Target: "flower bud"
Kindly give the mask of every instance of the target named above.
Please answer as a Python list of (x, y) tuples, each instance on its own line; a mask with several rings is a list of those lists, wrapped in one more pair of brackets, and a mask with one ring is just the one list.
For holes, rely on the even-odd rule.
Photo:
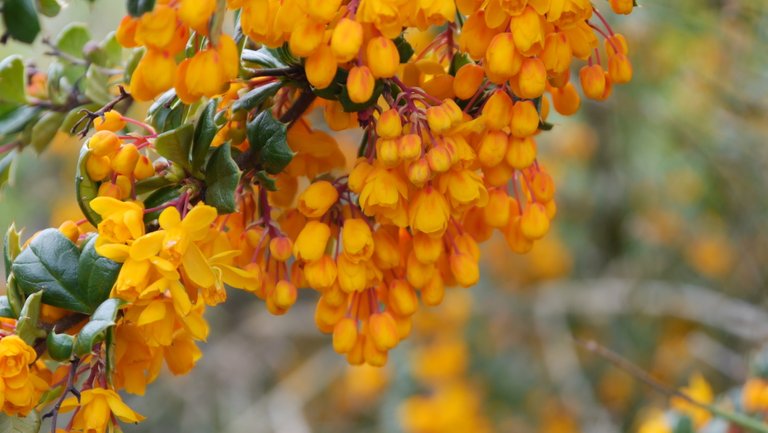
[(435, 237), (416, 231), (413, 237), (413, 251), (415, 256), (418, 261), (424, 264), (431, 264), (436, 262), (443, 251), (443, 242), (442, 237)]
[(155, 174), (155, 170), (152, 162), (146, 155), (141, 155), (138, 160), (134, 169), (133, 174), (134, 178), (138, 180), (142, 180), (150, 177)]
[(368, 43), (366, 49), (367, 59), (367, 63), (374, 77), (379, 78), (388, 78), (393, 77), (396, 73), (400, 64), (399, 52), (393, 41), (383, 36), (379, 36), (371, 39)]
[(402, 133), (403, 128), (400, 116), (397, 110), (393, 108), (383, 112), (376, 123), (376, 133), (382, 138), (398, 138)]
[(634, 4), (634, 0), (610, 0), (610, 5), (614, 13), (619, 14), (629, 14), (632, 12)]
[(519, 97), (527, 99), (534, 99), (542, 96), (546, 88), (547, 72), (543, 62), (540, 58), (527, 58), (523, 60), (518, 77), (518, 81)]
[(112, 170), (117, 173), (127, 176), (132, 175), (140, 156), (139, 152), (135, 145), (131, 144), (125, 144), (121, 148), (111, 161)]
[(568, 116), (574, 114), (579, 110), (581, 102), (579, 95), (574, 85), (570, 82), (561, 88), (552, 88), (551, 91), (552, 100), (556, 111), (561, 114)]
[(323, 0), (321, 1), (311, 1), (307, 2), (310, 7), (306, 8), (307, 14), (317, 21), (320, 22), (328, 22), (332, 20), (338, 12), (342, 2), (341, 0)]
[(513, 103), (510, 97), (502, 90), (497, 90), (488, 99), (482, 109), (482, 116), (485, 122), (486, 127), (491, 130), (500, 130), (508, 126), (511, 120)]
[(383, 166), (389, 168), (397, 166), (399, 162), (399, 150), (398, 141), (395, 139), (379, 139), (376, 143), (376, 153), (377, 159), (381, 162)]
[(511, 134), (516, 137), (525, 137), (533, 135), (538, 130), (539, 122), (539, 115), (532, 101), (525, 100), (516, 102), (513, 107), (510, 125)]
[(342, 254), (337, 257), (336, 263), (337, 269), (337, 276), (340, 289), (346, 293), (350, 293), (363, 291), (368, 286), (368, 269), (365, 261), (359, 260), (355, 262), (346, 254)]
[(350, 100), (355, 103), (364, 103), (370, 100), (373, 94), (375, 83), (375, 79), (370, 69), (366, 66), (356, 66), (350, 69), (347, 79), (347, 90)]
[(335, 77), (337, 69), (337, 60), (329, 45), (322, 44), (305, 60), (305, 70), (307, 79), (311, 85), (318, 89), (325, 89), (332, 83)]
[(378, 349), (370, 336), (365, 339), (363, 350), (363, 354), (365, 362), (369, 365), (375, 367), (382, 367), (386, 364), (387, 360), (387, 352)]
[(595, 64), (595, 65), (582, 67), (579, 73), (580, 81), (583, 92), (589, 99), (602, 100), (606, 90), (606, 76), (600, 65)]
[(408, 256), (406, 263), (406, 281), (413, 287), (420, 288), (427, 284), (429, 280), (435, 272), (434, 264), (429, 264), (419, 261), (414, 252), (412, 251)]
[(350, 353), (354, 347), (358, 339), (358, 333), (356, 321), (348, 317), (345, 317), (336, 324), (333, 329), (333, 347), (336, 352), (340, 354)]
[(471, 287), (479, 281), (479, 268), (478, 263), (474, 258), (467, 254), (463, 253), (456, 253), (450, 255), (450, 268), (453, 275), (457, 282), (463, 287)]
[(524, 236), (520, 228), (521, 218), (520, 216), (513, 216), (509, 221), (503, 232), (508, 245), (512, 251), (520, 254), (524, 254), (530, 251), (533, 246), (533, 242), (528, 238)]
[(292, 53), (297, 56), (306, 57), (312, 54), (322, 43), (325, 30), (325, 24), (312, 21), (305, 18), (295, 25), (289, 39), (289, 46)]
[(511, 137), (508, 145), (507, 152), (505, 157), (507, 164), (513, 168), (521, 170), (531, 166), (535, 160), (536, 156), (536, 145), (534, 140), (530, 137), (523, 138)]
[(64, 235), (68, 239), (73, 243), (76, 243), (79, 238), (80, 234), (79, 228), (77, 224), (71, 220), (67, 220), (58, 227), (58, 231)]
[(396, 321), (388, 311), (383, 313), (375, 313), (370, 315), (368, 323), (368, 335), (379, 350), (386, 351), (395, 347), (399, 341)]
[(269, 246), (271, 257), (280, 262), (285, 262), (290, 258), (292, 254), (293, 244), (290, 238), (283, 236), (277, 236), (270, 240)]
[(488, 167), (496, 166), (504, 160), (507, 150), (509, 139), (508, 135), (502, 131), (496, 130), (492, 130), (484, 133), (480, 139), (477, 155), (477, 158), (481, 165)]
[(364, 353), (364, 349), (366, 338), (362, 335), (358, 334), (358, 338), (353, 347), (347, 354), (347, 362), (351, 365), (355, 366), (362, 365), (365, 361)]
[(517, 51), (512, 33), (500, 33), (493, 37), (487, 49), (485, 56), (485, 66), (487, 69), (489, 79), (495, 83), (499, 84), (509, 79), (515, 75), (520, 71), (522, 60), (521, 56)]
[(524, 210), (520, 222), (520, 230), (525, 237), (531, 240), (536, 240), (541, 238), (549, 231), (550, 223), (545, 206), (539, 203), (533, 203)]
[(416, 134), (407, 134), (398, 138), (398, 150), (401, 159), (405, 161), (411, 161), (421, 156), (422, 148), (422, 140), (420, 136)]
[(463, 66), (457, 71), (453, 84), (453, 89), (455, 94), (459, 99), (466, 100), (470, 99), (479, 89), (485, 77), (484, 70), (481, 66), (473, 63), (470, 63)]
[(318, 218), (324, 215), (338, 200), (338, 190), (329, 182), (324, 180), (315, 182), (308, 187), (299, 197), (297, 207), (301, 213), (310, 218)]
[(295, 304), (298, 295), (296, 287), (290, 282), (285, 280), (280, 280), (275, 286), (271, 297), (274, 303), (278, 308), (287, 309)]
[(408, 165), (406, 174), (409, 180), (414, 186), (421, 187), (431, 178), (432, 173), (429, 162), (426, 158), (421, 158)]
[(451, 128), (452, 124), (451, 118), (449, 113), (442, 105), (430, 107), (426, 110), (427, 121), (430, 129), (433, 133), (439, 134), (448, 130)]
[(123, 193), (119, 186), (111, 182), (104, 182), (99, 186), (98, 193), (98, 197), (109, 197), (114, 198), (120, 200), (123, 198)]
[(619, 84), (627, 83), (631, 81), (633, 74), (632, 66), (627, 56), (622, 53), (620, 53), (609, 57), (609, 66), (608, 71), (611, 82)]
[(293, 252), (295, 257), (299, 260), (311, 261), (320, 259), (323, 255), (330, 235), (330, 228), (324, 223), (316, 221), (308, 221), (299, 234), (294, 245)]
[(508, 223), (510, 216), (510, 200), (509, 196), (505, 190), (501, 188), (490, 190), (488, 203), (485, 208), (483, 208), (484, 221), (491, 227), (500, 228), (505, 227)]
[(350, 61), (356, 57), (362, 45), (363, 39), (363, 29), (361, 24), (354, 20), (347, 18), (342, 18), (333, 31), (331, 39), (331, 47), (338, 61), (343, 63)]
[(398, 279), (390, 282), (388, 297), (388, 304), (393, 311), (399, 315), (405, 316), (409, 316), (416, 312), (418, 305), (418, 300), (416, 294), (411, 286), (403, 280)]
[(345, 220), (342, 230), (342, 244), (344, 253), (351, 259), (356, 260), (366, 260), (372, 258), (374, 247), (374, 242), (372, 233), (369, 225), (365, 220), (358, 218), (350, 218)]
[(88, 146), (92, 154), (100, 156), (114, 156), (120, 149), (121, 145), (121, 141), (115, 133), (107, 130), (103, 130), (95, 133), (88, 141)]
[(115, 38), (120, 45), (126, 48), (133, 48), (138, 46), (136, 39), (136, 31), (140, 20), (129, 15), (124, 16), (119, 24), (115, 34)]
[(110, 110), (103, 115), (103, 117), (95, 117), (93, 124), (94, 128), (98, 131), (108, 131), (117, 132), (125, 127), (126, 123), (119, 112), (112, 110)]
[(319, 290), (323, 290), (332, 286), (336, 280), (337, 274), (336, 262), (329, 255), (323, 255), (317, 260), (308, 261), (304, 268), (304, 276), (310, 287)]
[(543, 203), (549, 202), (554, 197), (555, 189), (554, 181), (548, 173), (541, 171), (537, 171), (532, 177), (529, 186), (532, 193), (536, 200)]
[(456, 103), (453, 99), (445, 99), (441, 106), (446, 113), (450, 119), (452, 125), (456, 125), (460, 123), (464, 120), (464, 114), (461, 109)]
[(447, 147), (447, 146), (441, 144), (432, 147), (426, 154), (426, 159), (432, 172), (441, 173), (448, 171), (452, 165), (452, 157)]
[(541, 57), (547, 71), (549, 71), (555, 74), (560, 74), (569, 70), (573, 58), (571, 47), (564, 32), (554, 32), (547, 35)]
[(107, 178), (111, 173), (111, 165), (110, 158), (106, 156), (102, 156), (90, 154), (86, 162), (86, 172), (89, 178), (95, 181), (101, 181)]
[(439, 272), (435, 272), (433, 276), (421, 290), (421, 301), (427, 306), (436, 306), (442, 303), (445, 292), (445, 286), (442, 278)]

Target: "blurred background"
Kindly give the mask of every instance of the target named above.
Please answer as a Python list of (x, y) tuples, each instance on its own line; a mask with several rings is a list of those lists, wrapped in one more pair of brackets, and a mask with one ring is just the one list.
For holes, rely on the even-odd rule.
[[(558, 186), (558, 212), (553, 231), (525, 257), (510, 254), (500, 235), (483, 248), (483, 279), (477, 288), (451, 290), (443, 306), (419, 312), (413, 336), (392, 352), (386, 369), (351, 367), (330, 348), (330, 338), (317, 332), (313, 319), (316, 294), (308, 291), (285, 317), (271, 317), (262, 304), (246, 293), (231, 293), (230, 302), (207, 313), (213, 327), (204, 356), (193, 373), (185, 377), (164, 376), (142, 397), (128, 397), (132, 407), (149, 418), (142, 425), (124, 427), (126, 432), (164, 431), (313, 433), (372, 432), (390, 433), (497, 432), (588, 433), (637, 431), (650, 410), (668, 407), (664, 398), (604, 360), (575, 347), (573, 338), (592, 339), (626, 357), (670, 387), (684, 386), (691, 376), (701, 372), (717, 395), (742, 385), (748, 374), (750, 358), (768, 338), (768, 312), (765, 295), (768, 254), (768, 2), (760, 0), (643, 0), (631, 17), (610, 17), (614, 30), (627, 36), (635, 73), (633, 83), (618, 87), (606, 103), (587, 103), (574, 118), (553, 117), (554, 131), (540, 136), (541, 161), (550, 169)], [(79, 215), (73, 192), (73, 172), (79, 143), (60, 135), (43, 157), (25, 152), (13, 184), (0, 192), (0, 228), (13, 222), (31, 232)], [(124, 9), (113, 1), (73, 1), (59, 17), (44, 22), (44, 34), (53, 35), (68, 22), (86, 22), (97, 40), (115, 27)], [(45, 64), (42, 45), (27, 47), (12, 43), (0, 47), (0, 58), (16, 52)], [(596, 7), (609, 10), (605, 0), (595, 0)]]

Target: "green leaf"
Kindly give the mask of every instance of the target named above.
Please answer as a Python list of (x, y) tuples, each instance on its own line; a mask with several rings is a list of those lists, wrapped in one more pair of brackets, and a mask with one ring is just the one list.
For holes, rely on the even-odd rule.
[(99, 68), (92, 64), (87, 70), (85, 74), (84, 85), (84, 93), (87, 98), (101, 106), (105, 105), (114, 98), (108, 89), (110, 84), (110, 75), (104, 72)]
[(127, 10), (129, 14), (135, 17), (140, 17), (143, 13), (152, 11), (155, 4), (155, 0), (127, 0)]
[(162, 156), (188, 170), (190, 169), (189, 158), (195, 127), (191, 124), (186, 124), (174, 130), (164, 132), (158, 136), (155, 142), (155, 150)]
[(267, 173), (276, 174), (282, 171), (292, 159), (294, 154), (288, 146), (287, 141), (287, 126), (283, 123), (275, 119), (270, 111), (263, 111), (247, 124), (247, 133), (251, 149), (255, 155), (259, 164)]
[(115, 36), (115, 32), (111, 32), (94, 48), (89, 50), (86, 54), (89, 60), (97, 65), (105, 67), (111, 67), (120, 65), (122, 58), (122, 47), (117, 40)]
[(225, 143), (213, 152), (206, 168), (205, 179), (207, 187), (205, 195), (205, 203), (215, 207), (219, 212), (224, 214), (234, 212), (236, 208), (235, 192), (240, 179), (240, 170), (231, 155), (231, 148), (229, 143)]
[(81, 23), (71, 23), (61, 30), (57, 36), (55, 42), (56, 47), (63, 52), (72, 56), (79, 58), (84, 58), (83, 48), (91, 39), (91, 35), (86, 25)]
[(73, 353), (74, 337), (68, 334), (57, 334), (52, 330), (48, 335), (46, 341), (48, 355), (55, 361), (66, 361), (70, 359)]
[(14, 318), (19, 316), (24, 303), (24, 298), (23, 294), (15, 282), (15, 278), (12, 273), (7, 279), (6, 284), (6, 294), (7, 294), (10, 307), (14, 314)]
[(451, 63), (449, 70), (449, 74), (455, 76), (459, 69), (464, 65), (473, 63), (471, 57), (466, 53), (460, 52), (456, 52), (453, 57)]
[(245, 110), (249, 111), (259, 106), (270, 97), (274, 96), (283, 85), (282, 82), (277, 81), (255, 88), (244, 95), (239, 99), (233, 103), (232, 108), (233, 111)]
[(23, 105), (4, 115), (0, 119), (0, 137), (20, 132), (33, 120), (41, 110), (40, 108), (26, 105)]
[(149, 193), (156, 190), (173, 184), (179, 181), (168, 178), (171, 176), (153, 176), (142, 180), (136, 183), (135, 190), (138, 195)]
[(115, 321), (119, 308), (123, 305), (124, 301), (116, 298), (110, 298), (103, 302), (94, 312), (90, 320), (81, 330), (76, 337), (74, 345), (74, 354), (77, 356), (83, 356), (91, 352), (94, 345), (104, 340), (106, 330), (115, 325)]
[(241, 59), (246, 62), (254, 63), (265, 68), (283, 68), (287, 65), (281, 61), (275, 54), (266, 47), (263, 47), (257, 50), (243, 49)]
[(32, 0), (5, 0), (2, 4), (2, 9), (3, 19), (7, 33), (14, 39), (28, 44), (33, 42), (40, 31), (40, 23)]
[(259, 185), (265, 188), (270, 191), (278, 191), (275, 179), (269, 176), (269, 174), (265, 170), (261, 170), (256, 173), (256, 178), (258, 181)]
[(90, 313), (93, 309), (89, 302), (86, 289), (78, 286), (78, 272), (79, 250), (74, 244), (56, 229), (51, 228), (42, 231), (37, 234), (27, 248), (22, 251), (12, 264), (12, 270), (19, 288), (27, 295), (39, 292), (43, 292), (43, 300), (46, 304), (82, 313)]
[(95, 308), (107, 299), (117, 278), (122, 265), (98, 254), (95, 249), (95, 245), (98, 235), (92, 237), (84, 244), (79, 258), (78, 269), (78, 283), (80, 291), (84, 293), (86, 302), (91, 309)]
[(45, 336), (45, 332), (37, 326), (38, 324), (43, 294), (42, 292), (37, 292), (27, 297), (19, 316), (16, 328), (16, 334), (29, 345), (33, 345), (35, 340), (40, 337)]
[[(181, 194), (181, 187), (175, 185), (158, 189), (155, 191), (144, 201), (145, 209), (150, 209), (159, 207), (169, 202), (178, 198)], [(148, 223), (158, 218), (162, 210), (158, 210), (156, 211), (149, 212), (144, 215), (144, 223)]]
[(19, 254), (21, 250), (20, 237), (22, 232), (15, 229), (15, 224), (11, 224), (4, 237), (3, 244), (4, 267), (5, 265), (6, 278), (10, 277), (10, 272), (12, 263)]
[(0, 159), (0, 188), (6, 183), (11, 183), (14, 176), (15, 169), (18, 159), (18, 153), (15, 149), (1, 158)]
[(18, 315), (14, 313), (13, 309), (11, 306), (8, 296), (0, 296), (0, 317), (16, 319)]
[(215, 136), (219, 129), (215, 121), (217, 101), (212, 99), (205, 107), (198, 120), (195, 130), (191, 155), (191, 168), (194, 173), (199, 172), (205, 162), (208, 151)]
[(403, 35), (401, 35), (394, 39), (393, 40), (398, 50), (400, 61), (400, 63), (407, 63), (415, 52), (413, 48)]
[(55, 17), (60, 12), (62, 7), (58, 0), (36, 0), (37, 8), (42, 15), (49, 17)]
[(0, 432), (5, 433), (38, 433), (41, 426), (40, 414), (36, 411), (32, 411), (25, 417), (10, 416), (0, 413)]
[(180, 126), (183, 120), (184, 114), (186, 107), (181, 101), (176, 98), (175, 89), (171, 89), (163, 93), (150, 107), (149, 112), (150, 123), (157, 129), (161, 131), (166, 131), (174, 129)]
[(81, 110), (96, 111), (102, 106), (100, 105), (91, 103), (77, 107), (73, 109), (66, 113), (65, 118), (60, 128), (64, 132), (71, 135), (71, 130), (78, 121), (83, 118), (84, 114)]
[(66, 116), (65, 114), (61, 112), (50, 111), (44, 113), (37, 121), (32, 128), (30, 145), (31, 144), (38, 154), (42, 153), (48, 146), (55, 136)]
[(25, 68), (21, 56), (14, 55), (6, 58), (0, 61), (0, 102), (8, 102), (22, 104), (26, 103), (25, 88)]
[(92, 225), (97, 226), (101, 219), (99, 215), (90, 207), (90, 201), (98, 196), (98, 184), (90, 178), (87, 172), (86, 165), (87, 159), (90, 155), (87, 141), (81, 149), (76, 171), (75, 182), (75, 186), (77, 201), (80, 208), (84, 215)]

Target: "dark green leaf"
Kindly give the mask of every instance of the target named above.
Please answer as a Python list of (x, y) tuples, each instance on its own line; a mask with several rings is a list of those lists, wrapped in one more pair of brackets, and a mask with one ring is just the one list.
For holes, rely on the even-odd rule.
[(76, 171), (75, 182), (76, 195), (78, 204), (81, 210), (90, 223), (96, 226), (100, 222), (101, 218), (90, 206), (90, 201), (98, 196), (98, 184), (89, 177), (86, 168), (87, 159), (90, 155), (87, 141), (81, 149)]
[(243, 49), (241, 57), (243, 61), (257, 64), (265, 68), (281, 68), (286, 67), (286, 64), (281, 61), (275, 54), (266, 47), (263, 47), (257, 50)]
[(16, 328), (16, 334), (29, 345), (33, 345), (34, 341), (38, 338), (45, 335), (44, 331), (38, 327), (38, 324), (43, 294), (42, 292), (37, 292), (27, 297), (20, 312)]
[(24, 302), (24, 296), (15, 281), (15, 277), (11, 274), (8, 278), (6, 282), (6, 294), (7, 294), (10, 307), (14, 314), (14, 317), (18, 317), (23, 306)]
[(25, 43), (32, 43), (40, 31), (40, 23), (32, 0), (5, 0), (2, 4), (2, 9), (3, 19), (7, 32), (12, 38)]
[(10, 275), (10, 271), (13, 260), (17, 257), (21, 250), (21, 245), (20, 241), (21, 231), (17, 231), (13, 223), (6, 232), (3, 242), (3, 248), (4, 264), (7, 279)]
[(170, 179), (169, 176), (154, 176), (149, 178), (142, 180), (136, 183), (135, 190), (138, 195), (145, 194), (173, 184), (179, 181)]
[(3, 136), (13, 134), (22, 131), (37, 115), (40, 111), (40, 108), (26, 105), (23, 105), (4, 115), (0, 119), (0, 137)]
[(206, 106), (199, 117), (195, 131), (191, 155), (191, 167), (193, 172), (196, 173), (203, 167), (208, 151), (215, 136), (219, 129), (215, 122), (217, 100), (211, 100)]
[(399, 53), (400, 63), (407, 63), (414, 54), (414, 49), (402, 34), (396, 38), (392, 40), (395, 44)]
[(26, 101), (25, 90), (25, 68), (21, 57), (17, 55), (12, 55), (0, 61), (0, 102), (9, 102), (23, 105)]
[(32, 410), (26, 417), (5, 415), (0, 413), (0, 432), (7, 433), (38, 433), (41, 426), (40, 414), (36, 411)]
[(170, 161), (179, 165), (187, 170), (190, 168), (189, 161), (190, 151), (194, 134), (194, 125), (190, 124), (186, 124), (178, 128), (158, 135), (155, 143), (155, 148), (158, 153)]
[(233, 103), (232, 108), (233, 111), (245, 110), (249, 111), (259, 106), (270, 97), (274, 96), (283, 85), (283, 83), (278, 81), (279, 82), (274, 82), (255, 88), (244, 95), (239, 99)]
[(121, 264), (113, 261), (100, 255), (96, 252), (95, 245), (98, 236), (92, 236), (84, 245), (79, 258), (78, 269), (78, 283), (80, 291), (84, 293), (84, 297), (88, 305), (91, 309), (95, 308), (108, 298), (114, 284), (121, 268)]
[(455, 76), (459, 69), (464, 65), (473, 63), (472, 59), (467, 53), (461, 52), (456, 52), (453, 57), (451, 63), (449, 70), (449, 74)]
[(61, 9), (61, 5), (58, 0), (36, 0), (37, 8), (42, 15), (49, 17), (55, 17), (59, 13)]
[(57, 36), (55, 42), (56, 47), (61, 51), (75, 57), (80, 58), (84, 58), (83, 48), (91, 40), (91, 35), (86, 25), (81, 23), (71, 23), (64, 28)]
[[(178, 198), (181, 194), (181, 190), (179, 186), (174, 185), (158, 189), (155, 191), (144, 201), (145, 209), (157, 208), (169, 202)], [(144, 221), (147, 223), (157, 219), (162, 211), (162, 209), (150, 212), (148, 212), (144, 215)]]
[(282, 171), (292, 159), (294, 154), (287, 144), (287, 126), (283, 123), (275, 119), (270, 111), (263, 111), (247, 124), (247, 132), (250, 145), (252, 150), (256, 156), (260, 166), (270, 174), (276, 174)]
[(4, 156), (0, 157), (0, 187), (2, 187), (6, 182), (11, 183), (14, 176), (15, 168), (18, 158), (18, 153), (15, 149)]
[(115, 325), (115, 320), (120, 307), (125, 302), (116, 298), (110, 298), (103, 302), (94, 312), (91, 318), (78, 334), (75, 340), (74, 349), (75, 356), (83, 356), (91, 352), (94, 345), (104, 340), (106, 330)]
[(87, 290), (78, 286), (78, 268), (79, 250), (74, 244), (56, 229), (51, 228), (42, 231), (37, 234), (27, 248), (23, 250), (13, 262), (12, 271), (20, 289), (27, 295), (41, 291), (43, 295), (43, 301), (47, 304), (82, 313), (89, 313), (94, 310), (88, 301)]
[(50, 111), (44, 113), (37, 121), (32, 128), (31, 139), (30, 143), (38, 154), (43, 152), (54, 138), (65, 118), (65, 113)]
[(127, 10), (129, 14), (135, 17), (140, 17), (143, 13), (152, 11), (155, 4), (155, 0), (127, 0)]
[(10, 304), (8, 296), (0, 296), (0, 317), (16, 319), (18, 316), (14, 312)]
[(275, 179), (269, 176), (269, 174), (265, 170), (261, 170), (256, 173), (256, 177), (258, 181), (259, 185), (260, 185), (270, 191), (277, 191), (277, 188)]
[(46, 341), (48, 355), (55, 361), (66, 361), (70, 359), (73, 353), (74, 337), (68, 334), (57, 334), (52, 331), (48, 335)]
[(166, 131), (179, 127), (182, 123), (186, 106), (178, 100), (174, 89), (170, 89), (160, 96), (150, 107), (149, 112), (150, 122), (157, 130)]
[(240, 171), (231, 154), (231, 150), (229, 142), (217, 148), (213, 153), (206, 168), (205, 179), (207, 187), (205, 195), (205, 202), (210, 205), (216, 207), (219, 213), (233, 213), (236, 209), (235, 193), (240, 177)]

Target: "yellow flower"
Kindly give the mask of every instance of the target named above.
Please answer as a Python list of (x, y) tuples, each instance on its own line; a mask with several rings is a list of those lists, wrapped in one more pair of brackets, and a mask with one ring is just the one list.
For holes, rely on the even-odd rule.
[(408, 186), (399, 173), (378, 167), (375, 167), (365, 179), (363, 187), (359, 197), (360, 204), (365, 214), (371, 216), (375, 215), (391, 222), (403, 228), (407, 223), (407, 215), (406, 200), (408, 196)]
[(344, 221), (341, 237), (344, 254), (351, 260), (356, 262), (362, 260), (369, 260), (373, 254), (374, 246), (374, 242), (370, 226), (365, 220), (357, 218), (351, 218)]
[(79, 402), (76, 397), (66, 398), (61, 407), (61, 412), (68, 412), (79, 406), (79, 409), (72, 419), (72, 429), (92, 433), (103, 433), (112, 422), (112, 415), (123, 422), (132, 423), (137, 423), (146, 419), (141, 415), (135, 412), (123, 402), (121, 398), (114, 390), (101, 388), (93, 388), (82, 391)]
[(304, 227), (299, 234), (294, 245), (294, 256), (300, 260), (311, 261), (320, 259), (323, 255), (330, 235), (330, 228), (326, 224), (316, 221), (309, 221)]
[[(695, 373), (689, 380), (689, 385), (680, 390), (698, 403), (709, 404), (714, 401), (714, 394), (712, 389), (704, 377), (699, 373)], [(677, 397), (673, 397), (670, 401), (671, 407), (689, 416), (698, 430), (708, 422), (711, 417), (710, 412), (705, 409)]]
[(450, 211), (448, 203), (444, 196), (434, 188), (428, 186), (417, 193), (412, 202), (409, 211), (409, 225), (414, 229), (427, 234), (442, 234), (448, 226), (448, 221), (450, 217)]
[(90, 205), (92, 209), (102, 217), (102, 221), (98, 225), (99, 237), (97, 246), (109, 243), (125, 244), (144, 235), (143, 208), (141, 204), (134, 202), (125, 202), (109, 197), (98, 197), (91, 200)]
[(35, 350), (15, 334), (0, 338), (0, 409), (8, 415), (14, 415), (18, 414), (24, 416), (30, 412), (38, 402), (43, 391), (48, 390), (48, 384), (29, 369), (37, 357)]
[(338, 192), (334, 186), (329, 182), (324, 180), (312, 183), (299, 197), (298, 204), (298, 208), (303, 214), (309, 218), (317, 218), (321, 217), (335, 204), (339, 197)]

